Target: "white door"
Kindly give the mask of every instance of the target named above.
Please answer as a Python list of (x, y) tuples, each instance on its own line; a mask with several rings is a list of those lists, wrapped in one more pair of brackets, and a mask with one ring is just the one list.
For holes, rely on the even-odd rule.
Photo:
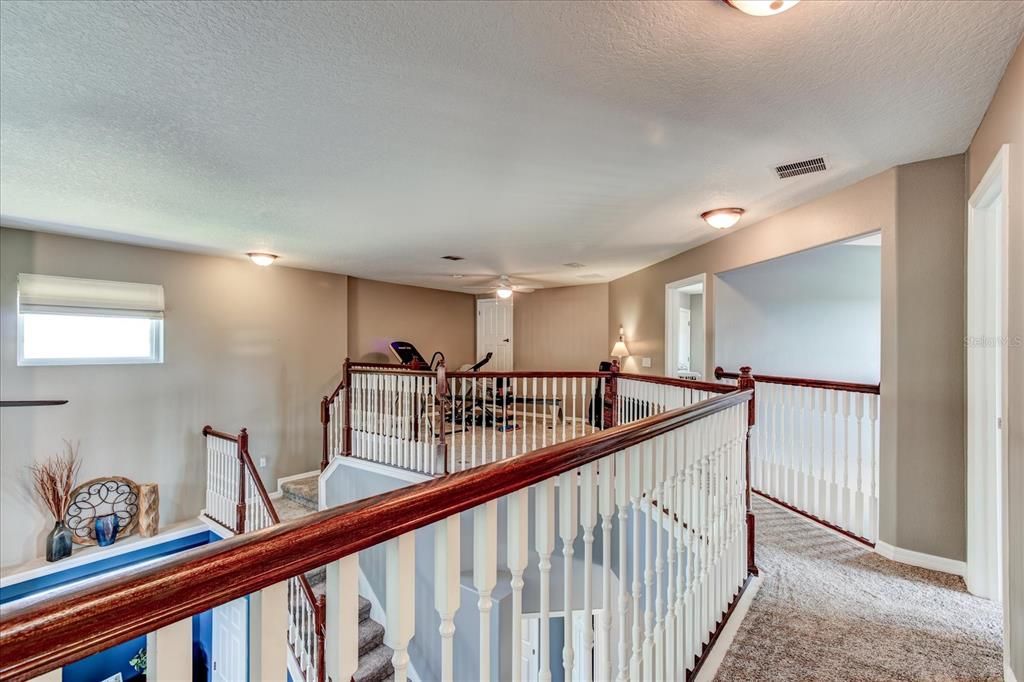
[(492, 359), (481, 371), (513, 371), (513, 312), (512, 299), (477, 299), (477, 359), (484, 357), (489, 351), (493, 354)]
[(246, 598), (241, 598), (213, 609), (212, 678), (215, 682), (238, 682), (247, 678), (248, 608)]
[(539, 634), (540, 620), (536, 617), (523, 617), (522, 622), (522, 631), (521, 664), (522, 678), (524, 682), (537, 682), (540, 668), (539, 649)]
[(691, 345), (691, 310), (680, 307), (678, 310), (678, 325), (677, 329), (678, 345), (678, 354), (677, 361), (678, 369), (689, 371), (691, 369), (690, 365)]
[(1005, 146), (998, 155), (969, 202), (968, 246), (967, 375), (967, 409), (968, 487), (967, 522), (968, 535), (966, 585), (972, 593), (998, 601), (1002, 600), (1005, 565), (1002, 554), (1005, 538), (1006, 470), (1005, 466), (1006, 444), (1005, 418), (1007, 331), (1007, 290), (1006, 270), (1008, 219), (1008, 157)]

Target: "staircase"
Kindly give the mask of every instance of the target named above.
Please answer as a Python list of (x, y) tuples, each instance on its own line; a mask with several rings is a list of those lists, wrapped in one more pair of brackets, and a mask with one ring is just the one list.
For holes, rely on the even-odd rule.
[[(353, 678), (353, 682), (383, 682), (392, 680), (394, 671), (391, 660), (394, 651), (384, 644), (385, 627), (370, 617), (371, 603), (360, 595), (359, 600), (359, 666)], [(303, 478), (281, 483), (282, 496), (273, 502), (282, 522), (307, 515), (318, 510), (318, 476), (313, 475)], [(318, 597), (326, 593), (326, 567), (322, 567), (306, 574), (314, 592)]]

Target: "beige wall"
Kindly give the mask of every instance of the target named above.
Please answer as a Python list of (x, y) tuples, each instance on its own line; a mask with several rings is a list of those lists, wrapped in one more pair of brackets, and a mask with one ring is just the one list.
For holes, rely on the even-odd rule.
[(412, 342), (429, 362), (433, 352), (440, 350), (445, 354), (447, 367), (454, 368), (475, 361), (475, 299), (473, 295), (394, 284), (352, 277), (348, 281), (348, 308), (349, 312), (348, 347), (352, 360), (383, 362), (394, 362), (387, 345), (393, 340), (402, 340)]
[[(122, 475), (140, 482), (157, 481), (161, 487), (161, 517), (164, 524), (194, 517), (203, 504), (205, 485), (205, 452), (200, 430), (206, 422), (226, 430), (249, 426), (254, 458), (267, 457), (268, 466), (260, 471), (266, 481), (316, 468), (321, 457), (317, 399), (336, 384), (346, 352), (346, 277), (283, 267), (260, 268), (243, 261), (0, 228), (0, 390), (3, 400), (61, 398), (71, 401), (62, 407), (4, 408), (0, 417), (0, 497), (4, 501), (0, 522), (0, 565), (17, 564), (42, 553), (42, 541), (50, 526), (28, 488), (27, 466), (61, 449), (63, 438), (80, 441), (83, 464), (80, 481), (103, 475)], [(16, 280), (21, 272), (163, 284), (165, 291), (165, 363), (156, 365), (59, 366), (16, 367)]]
[(607, 344), (608, 316), (608, 283), (538, 290), (529, 294), (516, 294), (514, 302), (514, 364), (516, 370), (566, 370), (595, 371), (601, 361), (610, 359), (611, 345)]
[[(1003, 144), (1011, 144), (1010, 164), (1011, 168), (1009, 255), (1009, 338), (1024, 338), (1024, 43), (1017, 48), (985, 116), (968, 150), (968, 196), (976, 188), (996, 153)], [(1009, 444), (1009, 510), (1010, 543), (1006, 549), (1010, 563), (1009, 592), (1006, 605), (1010, 620), (1009, 635), (1012, 667), (1018, 680), (1024, 680), (1024, 410), (1024, 348), (1017, 344), (1008, 350), (1009, 396), (1006, 410)]]
[[(665, 284), (705, 272), (710, 275), (871, 232), (892, 225), (895, 194), (895, 170), (890, 170), (673, 257), (610, 283), (609, 292), (609, 322), (607, 339), (610, 349), (620, 322), (625, 326), (626, 340), (631, 354), (624, 366), (627, 371), (655, 374), (664, 374), (665, 302)], [(709, 275), (705, 294), (707, 309), (705, 367), (713, 370), (714, 328), (714, 277)], [(641, 368), (639, 358), (647, 356), (653, 360), (650, 369)]]
[(965, 159), (963, 154), (896, 167), (896, 229), (883, 234), (882, 298), (880, 539), (896, 547), (957, 560), (966, 559), (966, 535), (964, 417), (965, 194)]

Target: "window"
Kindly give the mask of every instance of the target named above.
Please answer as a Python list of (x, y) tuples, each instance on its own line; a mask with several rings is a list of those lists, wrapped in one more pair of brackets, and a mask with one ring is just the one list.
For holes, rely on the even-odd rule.
[(49, 365), (161, 363), (163, 359), (163, 287), (158, 285), (116, 282), (30, 274), (20, 274), (18, 280), (18, 365)]

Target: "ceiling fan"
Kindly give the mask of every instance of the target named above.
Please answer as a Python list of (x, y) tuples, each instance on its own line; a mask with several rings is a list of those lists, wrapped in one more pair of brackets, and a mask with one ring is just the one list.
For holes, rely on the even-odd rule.
[(455, 275), (457, 279), (492, 278), (478, 284), (461, 287), (468, 291), (492, 292), (499, 298), (506, 299), (511, 297), (513, 293), (531, 293), (538, 289), (543, 288), (542, 284), (532, 280), (516, 277), (514, 278), (504, 274), (495, 278), (491, 275)]

